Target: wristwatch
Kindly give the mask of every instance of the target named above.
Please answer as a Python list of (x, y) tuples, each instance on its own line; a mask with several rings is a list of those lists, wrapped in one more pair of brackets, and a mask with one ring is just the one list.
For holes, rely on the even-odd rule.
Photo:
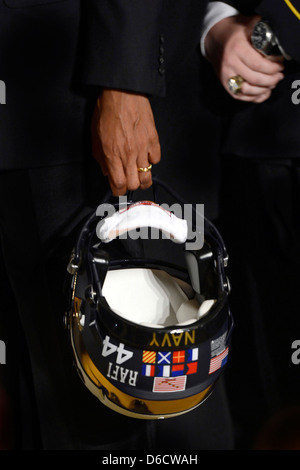
[(264, 55), (269, 56), (279, 56), (283, 57), (288, 60), (290, 60), (290, 58), (285, 52), (281, 46), (276, 36), (267, 21), (261, 21), (257, 22), (253, 29), (251, 37), (251, 42), (254, 48)]

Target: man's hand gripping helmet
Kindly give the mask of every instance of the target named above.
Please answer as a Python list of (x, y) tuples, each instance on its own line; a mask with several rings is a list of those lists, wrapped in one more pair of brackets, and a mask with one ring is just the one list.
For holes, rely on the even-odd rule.
[[(134, 202), (126, 200), (124, 204), (105, 203), (86, 221), (78, 237), (68, 268), (71, 278), (70, 308), (66, 317), (77, 369), (85, 385), (102, 403), (120, 413), (136, 418), (151, 419), (173, 417), (189, 411), (201, 404), (212, 392), (214, 385), (224, 369), (228, 356), (233, 322), (228, 303), (228, 281), (224, 273), (227, 257), (226, 249), (220, 235), (212, 223), (202, 216), (202, 244), (191, 244), (188, 250), (186, 242), (190, 228), (186, 221), (155, 202), (144, 201)], [(174, 196), (167, 186), (156, 180), (154, 185)], [(176, 200), (183, 208), (184, 204), (175, 194)]]

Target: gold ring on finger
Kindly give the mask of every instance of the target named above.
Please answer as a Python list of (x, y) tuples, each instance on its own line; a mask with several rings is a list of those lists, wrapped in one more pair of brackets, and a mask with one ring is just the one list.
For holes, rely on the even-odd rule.
[(229, 90), (234, 94), (239, 94), (241, 91), (242, 84), (243, 84), (245, 80), (239, 75), (237, 75), (229, 78), (227, 83), (228, 85)]
[(151, 171), (152, 167), (152, 165), (151, 163), (148, 167), (144, 167), (138, 168), (138, 172), (146, 172)]

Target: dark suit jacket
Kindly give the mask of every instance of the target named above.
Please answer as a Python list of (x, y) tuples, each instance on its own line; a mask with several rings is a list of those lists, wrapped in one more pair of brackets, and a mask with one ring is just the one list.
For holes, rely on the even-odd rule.
[[(162, 0), (87, 0), (0, 0), (0, 79), (6, 84), (6, 104), (0, 104), (0, 169), (27, 168), (65, 163), (80, 160), (86, 151), (84, 136), (89, 127), (87, 108), (90, 99), (94, 99), (100, 87), (115, 87), (155, 95), (163, 95), (165, 91), (165, 72), (162, 57), (160, 22)], [(96, 86), (95, 90), (85, 88), (83, 84)]]
[[(224, 92), (222, 97), (228, 110), (229, 124), (225, 131), (223, 151), (229, 154), (235, 154), (246, 157), (286, 159), (300, 156), (300, 135), (299, 131), (300, 121), (300, 104), (295, 104), (293, 96), (299, 87), (295, 85), (300, 78), (300, 21), (284, 0), (264, 0), (260, 1), (254, 0), (230, 0), (225, 2), (232, 4), (243, 13), (250, 14), (257, 13), (269, 21), (286, 51), (294, 59), (285, 63), (285, 78), (279, 83), (269, 99), (265, 103), (258, 104), (242, 103), (228, 96), (224, 98)], [(300, 0), (292, 0), (294, 7), (300, 12)]]

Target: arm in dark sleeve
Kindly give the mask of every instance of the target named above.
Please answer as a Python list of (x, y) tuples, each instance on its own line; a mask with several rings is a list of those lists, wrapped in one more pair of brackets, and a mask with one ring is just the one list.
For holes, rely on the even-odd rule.
[(163, 0), (88, 0), (83, 7), (83, 26), (84, 38), (82, 76), (84, 82), (89, 85), (96, 85), (100, 87), (119, 89), (152, 95), (165, 95), (165, 82), (163, 58), (163, 39), (160, 29), (160, 22)]
[[(243, 14), (248, 15), (252, 15), (256, 8), (259, 3), (260, 3), (259, 0), (221, 0), (224, 2), (240, 11)], [(210, 0), (209, 3), (214, 3), (214, 0)]]

